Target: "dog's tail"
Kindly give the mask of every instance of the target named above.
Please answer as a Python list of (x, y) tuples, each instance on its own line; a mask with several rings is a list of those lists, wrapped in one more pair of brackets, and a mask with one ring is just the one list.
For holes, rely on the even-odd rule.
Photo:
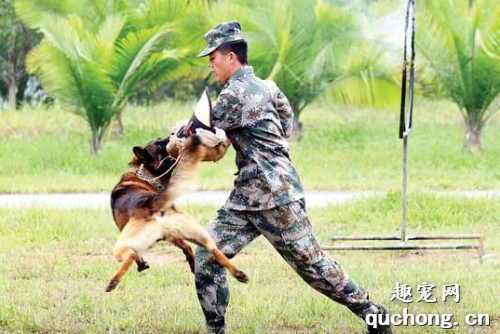
[(198, 163), (203, 159), (206, 153), (206, 148), (202, 144), (198, 135), (191, 135), (186, 141), (179, 157), (179, 161), (168, 184), (157, 196), (154, 202), (154, 211), (162, 211), (166, 208), (169, 208), (178, 197), (187, 192), (192, 190), (196, 187), (194, 182)]

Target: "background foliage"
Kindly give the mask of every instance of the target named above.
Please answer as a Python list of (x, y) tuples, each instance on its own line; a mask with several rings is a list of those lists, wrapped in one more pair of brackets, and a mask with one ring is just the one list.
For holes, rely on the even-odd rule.
[[(401, 46), (403, 39), (405, 2), (389, 0), (358, 0), (352, 1), (330, 0), (226, 1), (140, 0), (62, 0), (14, 0), (16, 14), (30, 27), (42, 33), (43, 41), (31, 52), (28, 64), (30, 70), (41, 78), (43, 87), (63, 109), (77, 112), (85, 118), (92, 134), (91, 147), (94, 154), (99, 150), (108, 128), (116, 116), (121, 134), (123, 130), (122, 114), (129, 101), (150, 105), (172, 97), (184, 101), (193, 101), (204, 87), (220, 88), (210, 77), (206, 60), (194, 57), (204, 46), (203, 33), (218, 23), (228, 20), (239, 20), (250, 45), (249, 58), (259, 77), (275, 80), (286, 94), (294, 107), (296, 126), (304, 119), (303, 112), (316, 100), (329, 105), (371, 107), (384, 111), (396, 108), (399, 100)], [(417, 17), (417, 67), (418, 93), (426, 97), (451, 99), (459, 105), (458, 111), (464, 119), (464, 148), (473, 151), (481, 149), (481, 131), (500, 106), (498, 95), (500, 88), (500, 29), (496, 18), (500, 12), (498, 2), (491, 0), (419, 1)], [(11, 37), (18, 21), (13, 12), (3, 10), (6, 39)], [(3, 8), (10, 8), (10, 0), (2, 0)], [(0, 68), (6, 68), (6, 61), (0, 61)], [(6, 80), (0, 88), (7, 91)], [(449, 24), (459, 18), (457, 24)]]
[(32, 30), (27, 28), (15, 15), (14, 8), (12, 0), (0, 0), (0, 39), (1, 43), (0, 52), (0, 103), (3, 96), (7, 96), (9, 109), (15, 109), (19, 100), (23, 98), (23, 94), (28, 80), (28, 76), (25, 69), (25, 63), (26, 55), (40, 40), (40, 36)]
[(427, 60), (427, 64), (434, 72), (446, 95), (458, 105), (464, 120), (465, 126), (464, 147), (477, 152), (481, 147), (481, 136), (482, 130), (490, 118), (498, 109), (498, 103), (494, 103), (500, 92), (500, 25), (497, 18), (500, 13), (500, 2), (493, 0), (470, 0), (450, 1), (423, 1), (422, 8), (419, 16), (422, 26), (418, 41), (421, 53)]
[(45, 37), (39, 45), (31, 51), (27, 63), (28, 70), (41, 78), (44, 88), (64, 106), (81, 115), (87, 120), (92, 133), (91, 148), (93, 153), (97, 153), (100, 148), (103, 137), (114, 116), (119, 115), (128, 101), (136, 92), (139, 87), (146, 91), (152, 91), (169, 78), (178, 77), (189, 64), (181, 61), (192, 50), (185, 45), (192, 39), (182, 35), (182, 24), (189, 22), (192, 33), (196, 31), (196, 19), (200, 16), (195, 4), (186, 5), (185, 1), (175, 0), (156, 0), (142, 3), (138, 8), (125, 1), (92, 1), (83, 6), (76, 3), (63, 13), (66, 7), (53, 9), (54, 3), (42, 9), (39, 2), (17, 0), (16, 5), (18, 14), (32, 27), (41, 31)]

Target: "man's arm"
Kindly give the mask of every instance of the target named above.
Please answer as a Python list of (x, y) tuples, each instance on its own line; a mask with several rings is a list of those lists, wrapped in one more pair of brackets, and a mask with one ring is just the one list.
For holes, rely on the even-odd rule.
[(236, 129), (242, 126), (242, 105), (241, 98), (236, 91), (238, 87), (229, 87), (222, 90), (215, 103), (212, 110), (212, 120), (213, 126), (221, 129), (227, 131)]
[(284, 138), (288, 138), (292, 135), (293, 125), (294, 113), (288, 100), (286, 96), (278, 89), (278, 92), (276, 100), (276, 109), (280, 118), (280, 122), (284, 133)]
[(286, 138), (288, 138), (292, 135), (294, 114), (290, 104), (287, 98), (283, 92), (279, 89), (275, 82), (269, 80), (265, 80), (266, 84), (270, 90), (273, 97), (273, 103), (275, 107), (279, 117), (281, 126), (283, 131), (282, 135)]

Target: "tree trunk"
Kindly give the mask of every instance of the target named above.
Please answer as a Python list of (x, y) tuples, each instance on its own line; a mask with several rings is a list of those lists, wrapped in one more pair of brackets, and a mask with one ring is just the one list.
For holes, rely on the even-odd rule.
[(116, 122), (117, 120), (118, 127), (118, 131), (120, 135), (123, 135), (124, 133), (124, 127), (122, 121), (122, 111), (119, 111), (115, 116)]
[(293, 133), (298, 136), (300, 136), (301, 135), (302, 127), (303, 124), (302, 123), (298, 121), (298, 119), (297, 114), (294, 118), (293, 125)]
[(469, 119), (466, 123), (466, 127), (465, 131), (464, 142), (463, 150), (467, 150), (473, 153), (481, 151), (481, 136), (482, 124), (473, 124)]
[(24, 75), (17, 80), (17, 85), (16, 83), (17, 88), (16, 97), (16, 107), (19, 107), (21, 102), (24, 100), (24, 93), (26, 89), (27, 85), (27, 82), (30, 76)]
[(17, 87), (15, 81), (16, 80), (9, 80), (8, 87), (8, 94), (9, 106), (11, 110), (15, 110), (16, 109), (17, 99), (16, 100)]
[(300, 106), (299, 108), (300, 102), (295, 102), (293, 103), (292, 104), (292, 109), (294, 113), (293, 125), (293, 129), (292, 133), (294, 138), (298, 139), (300, 142), (300, 140), (302, 136), (302, 124), (299, 120), (300, 112)]
[(91, 154), (95, 156), (99, 154), (99, 152), (101, 145), (101, 137), (103, 137), (99, 135), (98, 132), (94, 131), (92, 132), (91, 147)]

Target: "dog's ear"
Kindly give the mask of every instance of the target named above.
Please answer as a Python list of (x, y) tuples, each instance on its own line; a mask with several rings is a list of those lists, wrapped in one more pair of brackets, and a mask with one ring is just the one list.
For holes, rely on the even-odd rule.
[(151, 160), (151, 157), (147, 150), (148, 149), (142, 148), (144, 147), (135, 146), (134, 148), (133, 146), (133, 151), (136, 157), (140, 160), (144, 162), (147, 162)]

